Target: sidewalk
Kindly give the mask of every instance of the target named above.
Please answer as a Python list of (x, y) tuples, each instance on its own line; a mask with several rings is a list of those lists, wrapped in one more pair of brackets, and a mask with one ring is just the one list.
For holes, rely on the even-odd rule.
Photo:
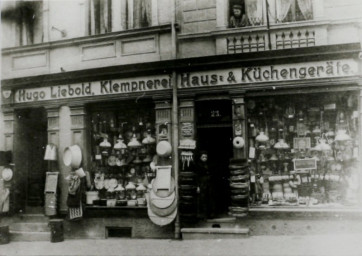
[(59, 243), (41, 242), (14, 242), (4, 245), (0, 245), (0, 255), (90, 255), (183, 255), (231, 255), (235, 256), (244, 255), (276, 255), (280, 256), (285, 255), (326, 255), (330, 256), (335, 255), (362, 255), (362, 233), (356, 234), (333, 234), (313, 236), (255, 236), (242, 239), (226, 240), (163, 240), (141, 239), (118, 239), (96, 240), (68, 240)]

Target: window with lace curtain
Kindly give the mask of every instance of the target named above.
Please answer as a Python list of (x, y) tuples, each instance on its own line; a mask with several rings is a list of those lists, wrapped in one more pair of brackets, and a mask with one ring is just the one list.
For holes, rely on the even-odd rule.
[[(271, 10), (268, 12), (274, 16), (274, 20), (278, 23), (285, 22), (291, 22), (296, 21), (309, 20), (313, 19), (313, 0), (273, 0), (274, 2), (270, 4), (275, 5), (275, 11)], [(271, 2), (271, 0), (267, 0), (269, 1)]]
[(16, 7), (13, 13), (10, 14), (11, 17), (15, 19), (16, 29), (16, 37), (17, 45), (21, 46), (34, 44), (43, 42), (42, 7), (42, 1), (16, 1)]
[(233, 28), (236, 27), (257, 26), (263, 24), (263, 0), (229, 0), (229, 27)]
[(122, 27), (125, 29), (131, 29), (142, 28), (151, 26), (152, 22), (151, 23), (152, 13), (152, 1), (150, 0), (121, 0), (122, 2), (122, 11), (124, 14), (122, 18)]
[[(91, 35), (108, 33), (114, 31), (114, 28), (121, 28), (121, 30), (133, 29), (147, 27), (151, 26), (152, 10), (152, 1), (148, 0), (89, 0), (89, 13), (88, 17), (89, 33)], [(122, 24), (112, 24), (115, 20), (119, 21)], [(116, 19), (112, 19), (114, 15), (120, 16)]]
[(88, 26), (89, 34), (91, 35), (107, 33), (112, 31), (112, 0), (89, 0), (89, 24), (88, 22), (89, 28)]

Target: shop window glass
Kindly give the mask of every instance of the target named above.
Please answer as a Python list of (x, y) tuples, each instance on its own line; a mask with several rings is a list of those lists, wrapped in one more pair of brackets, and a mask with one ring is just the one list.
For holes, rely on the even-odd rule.
[(238, 0), (230, 0), (229, 4), (230, 8), (229, 21), (229, 27), (234, 28), (238, 27), (255, 26), (263, 24), (263, 5), (262, 0), (246, 0), (242, 1)]
[(358, 151), (358, 94), (354, 92), (340, 94), (319, 94), (295, 97), (291, 96), (249, 99), (247, 102), (248, 120), (249, 125), (248, 134), (251, 149), (256, 149), (256, 153), (251, 162), (251, 170), (256, 179), (252, 182), (251, 191), (254, 204), (268, 206), (335, 206), (356, 205), (359, 186)]
[(87, 191), (87, 204), (95, 206), (110, 206), (140, 207), (146, 205), (145, 196), (145, 192), (148, 185), (155, 176), (155, 170), (151, 170), (151, 163), (155, 154), (155, 117), (154, 104), (150, 102), (140, 103), (128, 102), (124, 104), (115, 104), (111, 105), (107, 104), (100, 108), (99, 105), (90, 106), (91, 120), (91, 137), (92, 167), (90, 171), (91, 175), (91, 191)]
[(42, 19), (42, 1), (20, 1), (16, 3), (16, 7), (14, 13), (13, 18), (15, 18), (16, 28), (16, 36), (17, 44), (21, 46), (25, 45), (29, 45), (43, 42)]
[(275, 0), (275, 4), (276, 22), (291, 22), (296, 21), (309, 20), (313, 19), (313, 11), (312, 0)]
[(89, 0), (89, 34), (92, 35), (107, 33), (112, 31), (112, 0)]

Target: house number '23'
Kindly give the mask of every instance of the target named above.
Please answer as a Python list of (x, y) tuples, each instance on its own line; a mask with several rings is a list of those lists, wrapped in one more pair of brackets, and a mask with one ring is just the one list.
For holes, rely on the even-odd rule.
[(221, 115), (219, 111), (220, 110), (211, 110), (211, 117), (220, 117)]

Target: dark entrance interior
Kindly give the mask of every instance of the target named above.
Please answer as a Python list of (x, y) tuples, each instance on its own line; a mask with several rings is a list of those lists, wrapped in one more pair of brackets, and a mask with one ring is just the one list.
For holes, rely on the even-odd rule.
[(207, 150), (209, 157), (209, 164), (212, 169), (212, 180), (214, 180), (213, 189), (214, 198), (209, 199), (215, 201), (216, 210), (216, 214), (220, 216), (226, 214), (230, 205), (229, 172), (228, 165), (233, 152), (232, 149), (232, 120), (231, 116), (232, 110), (231, 100), (208, 100), (204, 101), (198, 101), (196, 104), (197, 140), (198, 150)]
[(16, 169), (17, 171), (16, 183), (17, 188), (16, 193), (18, 209), (29, 213), (42, 212), (44, 204), (44, 194), (45, 176), (47, 169), (47, 163), (44, 159), (45, 148), (47, 144), (47, 116), (44, 108), (36, 108), (32, 109), (21, 110), (17, 112), (16, 121), (16, 125), (14, 145)]

